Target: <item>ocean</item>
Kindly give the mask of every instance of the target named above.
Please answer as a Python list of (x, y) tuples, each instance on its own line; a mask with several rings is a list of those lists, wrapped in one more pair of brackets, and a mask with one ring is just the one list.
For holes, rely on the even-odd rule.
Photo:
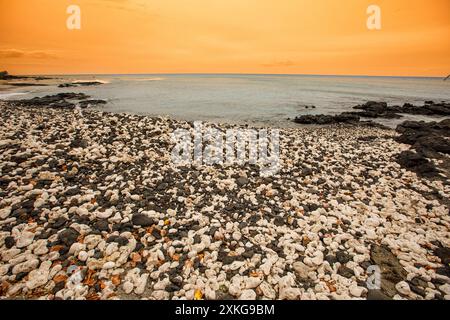
[[(385, 101), (390, 105), (400, 105), (406, 102), (422, 105), (426, 100), (441, 101), (450, 101), (450, 81), (445, 81), (441, 78), (344, 76), (284, 75), (182, 74), (153, 74), (149, 75), (77, 75), (51, 76), (57, 79), (41, 81), (50, 86), (34, 87), (4, 87), (0, 93), (0, 99), (20, 99), (62, 92), (83, 92), (95, 98), (108, 100), (108, 104), (99, 108), (106, 111), (169, 116), (177, 119), (209, 121), (232, 123), (246, 123), (254, 125), (292, 127), (299, 126), (288, 119), (305, 114), (335, 114), (345, 111), (351, 111), (352, 107), (370, 100)], [(401, 119), (376, 119), (373, 120), (392, 127), (405, 120), (439, 120), (443, 118), (411, 115), (406, 115)], [(104, 81), (103, 85), (88, 87), (58, 88), (56, 84), (87, 80), (95, 80)]]

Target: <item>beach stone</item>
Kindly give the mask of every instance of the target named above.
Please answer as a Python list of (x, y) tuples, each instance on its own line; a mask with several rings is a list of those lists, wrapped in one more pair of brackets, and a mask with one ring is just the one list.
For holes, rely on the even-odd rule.
[(18, 264), (13, 267), (12, 272), (15, 276), (16, 275), (20, 273), (27, 273), (34, 269), (36, 269), (39, 265), (40, 263), (38, 259), (31, 259)]
[(129, 242), (129, 240), (127, 238), (119, 236), (110, 236), (107, 240), (106, 242), (109, 243), (113, 242), (117, 243), (121, 246), (124, 246), (128, 244)]
[(99, 220), (94, 224), (94, 228), (95, 228), (100, 231), (109, 231), (109, 224), (107, 220)]
[(239, 300), (255, 300), (257, 295), (256, 294), (254, 290), (246, 289), (248, 290), (244, 290), (239, 297)]
[(115, 263), (111, 261), (108, 262), (105, 263), (105, 265), (104, 263), (102, 269), (107, 270), (111, 269), (115, 267)]
[(7, 249), (8, 249), (12, 248), (15, 244), (16, 242), (14, 238), (15, 237), (9, 236), (5, 238), (5, 245)]
[(259, 288), (264, 296), (269, 299), (275, 299), (276, 297), (276, 292), (272, 287), (271, 285), (264, 281), (259, 286)]
[(351, 269), (343, 265), (341, 265), (338, 270), (337, 273), (342, 276), (348, 278), (350, 278), (355, 275), (354, 271)]
[(122, 287), (123, 289), (126, 294), (130, 294), (133, 291), (134, 287), (133, 283), (129, 281), (125, 281), (127, 282), (124, 282)]
[(155, 221), (151, 218), (143, 214), (134, 214), (132, 218), (132, 222), (135, 226), (136, 225), (143, 227), (147, 227), (151, 226), (155, 224)]
[(403, 281), (401, 281), (395, 285), (395, 287), (399, 293), (404, 294), (402, 295), (407, 295), (411, 294), (411, 290), (410, 287), (407, 282)]
[(43, 286), (49, 281), (48, 277), (50, 269), (52, 262), (50, 261), (44, 261), (39, 268), (39, 269), (31, 271), (28, 276), (28, 280), (26, 283), (27, 288), (31, 290), (33, 290), (38, 287)]
[(344, 264), (345, 264), (351, 260), (352, 260), (352, 257), (350, 255), (343, 251), (338, 251), (336, 254), (336, 258), (339, 263)]
[(298, 261), (294, 263), (292, 267), (299, 278), (303, 279), (307, 279), (308, 277), (308, 273), (312, 271), (312, 268), (301, 262)]
[(247, 277), (245, 280), (245, 285), (246, 289), (253, 289), (259, 286), (261, 283), (263, 279), (258, 277)]
[(76, 242), (80, 234), (74, 229), (73, 228), (69, 228), (64, 230), (58, 234), (58, 239), (67, 246), (69, 247), (74, 243)]
[(34, 238), (34, 233), (26, 231), (23, 231), (20, 235), (16, 242), (16, 247), (19, 248), (23, 248), (28, 246), (33, 242)]
[(296, 288), (291, 288), (287, 287), (289, 288), (284, 288), (280, 289), (279, 294), (279, 299), (282, 300), (296, 300), (300, 298), (301, 297), (301, 293), (300, 289)]
[(237, 184), (240, 186), (244, 186), (248, 184), (250, 182), (248, 178), (244, 177), (240, 177), (236, 179)]

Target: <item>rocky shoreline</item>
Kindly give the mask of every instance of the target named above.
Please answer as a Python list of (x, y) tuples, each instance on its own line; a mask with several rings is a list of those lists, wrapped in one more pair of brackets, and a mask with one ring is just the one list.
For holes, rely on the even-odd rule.
[(378, 125), (371, 120), (361, 120), (361, 118), (372, 119), (378, 118), (393, 119), (399, 119), (405, 114), (446, 117), (450, 116), (450, 103), (444, 102), (435, 103), (434, 101), (426, 101), (423, 106), (416, 106), (406, 102), (403, 106), (390, 106), (385, 102), (369, 101), (361, 105), (354, 106), (353, 109), (362, 110), (360, 111), (351, 111), (343, 112), (337, 115), (325, 115), (321, 114), (315, 115), (305, 115), (299, 116), (294, 119), (294, 122), (301, 124), (329, 124), (342, 123), (353, 124)]
[[(322, 128), (294, 128), (281, 130), (281, 171), (272, 177), (261, 178), (255, 165), (174, 167), (169, 154), (173, 146), (169, 134), (178, 128), (192, 128), (190, 123), (171, 119), (112, 113), (76, 108), (76, 104), (90, 98), (70, 95), (40, 98), (23, 102), (0, 102), (0, 298), (51, 299), (426, 299), (450, 299), (450, 274), (449, 267), (450, 227), (449, 206), (441, 199), (448, 199), (450, 194), (448, 179), (429, 179), (401, 167), (397, 162), (398, 155), (409, 150), (414, 141), (404, 140), (393, 130), (378, 127), (334, 125)], [(381, 270), (381, 290), (368, 287), (369, 268), (375, 264)], [(215, 124), (223, 130), (231, 126)]]

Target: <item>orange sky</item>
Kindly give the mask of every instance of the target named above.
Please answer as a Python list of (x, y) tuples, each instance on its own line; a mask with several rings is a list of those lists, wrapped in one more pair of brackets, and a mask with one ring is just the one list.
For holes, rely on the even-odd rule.
[[(444, 76), (450, 74), (450, 0), (0, 0), (0, 68), (16, 74), (103, 73), (276, 73)], [(382, 30), (372, 32), (366, 28), (366, 10), (369, 4), (378, 4), (382, 10)], [(66, 26), (66, 8), (71, 4), (80, 5), (82, 14), (82, 30), (68, 30)]]

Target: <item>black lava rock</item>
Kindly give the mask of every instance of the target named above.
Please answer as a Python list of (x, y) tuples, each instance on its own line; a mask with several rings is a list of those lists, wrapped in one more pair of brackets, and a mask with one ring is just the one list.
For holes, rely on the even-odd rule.
[(138, 226), (147, 227), (151, 226), (156, 223), (155, 222), (153, 219), (145, 215), (141, 214), (134, 214), (132, 218), (132, 222), (133, 224)]

